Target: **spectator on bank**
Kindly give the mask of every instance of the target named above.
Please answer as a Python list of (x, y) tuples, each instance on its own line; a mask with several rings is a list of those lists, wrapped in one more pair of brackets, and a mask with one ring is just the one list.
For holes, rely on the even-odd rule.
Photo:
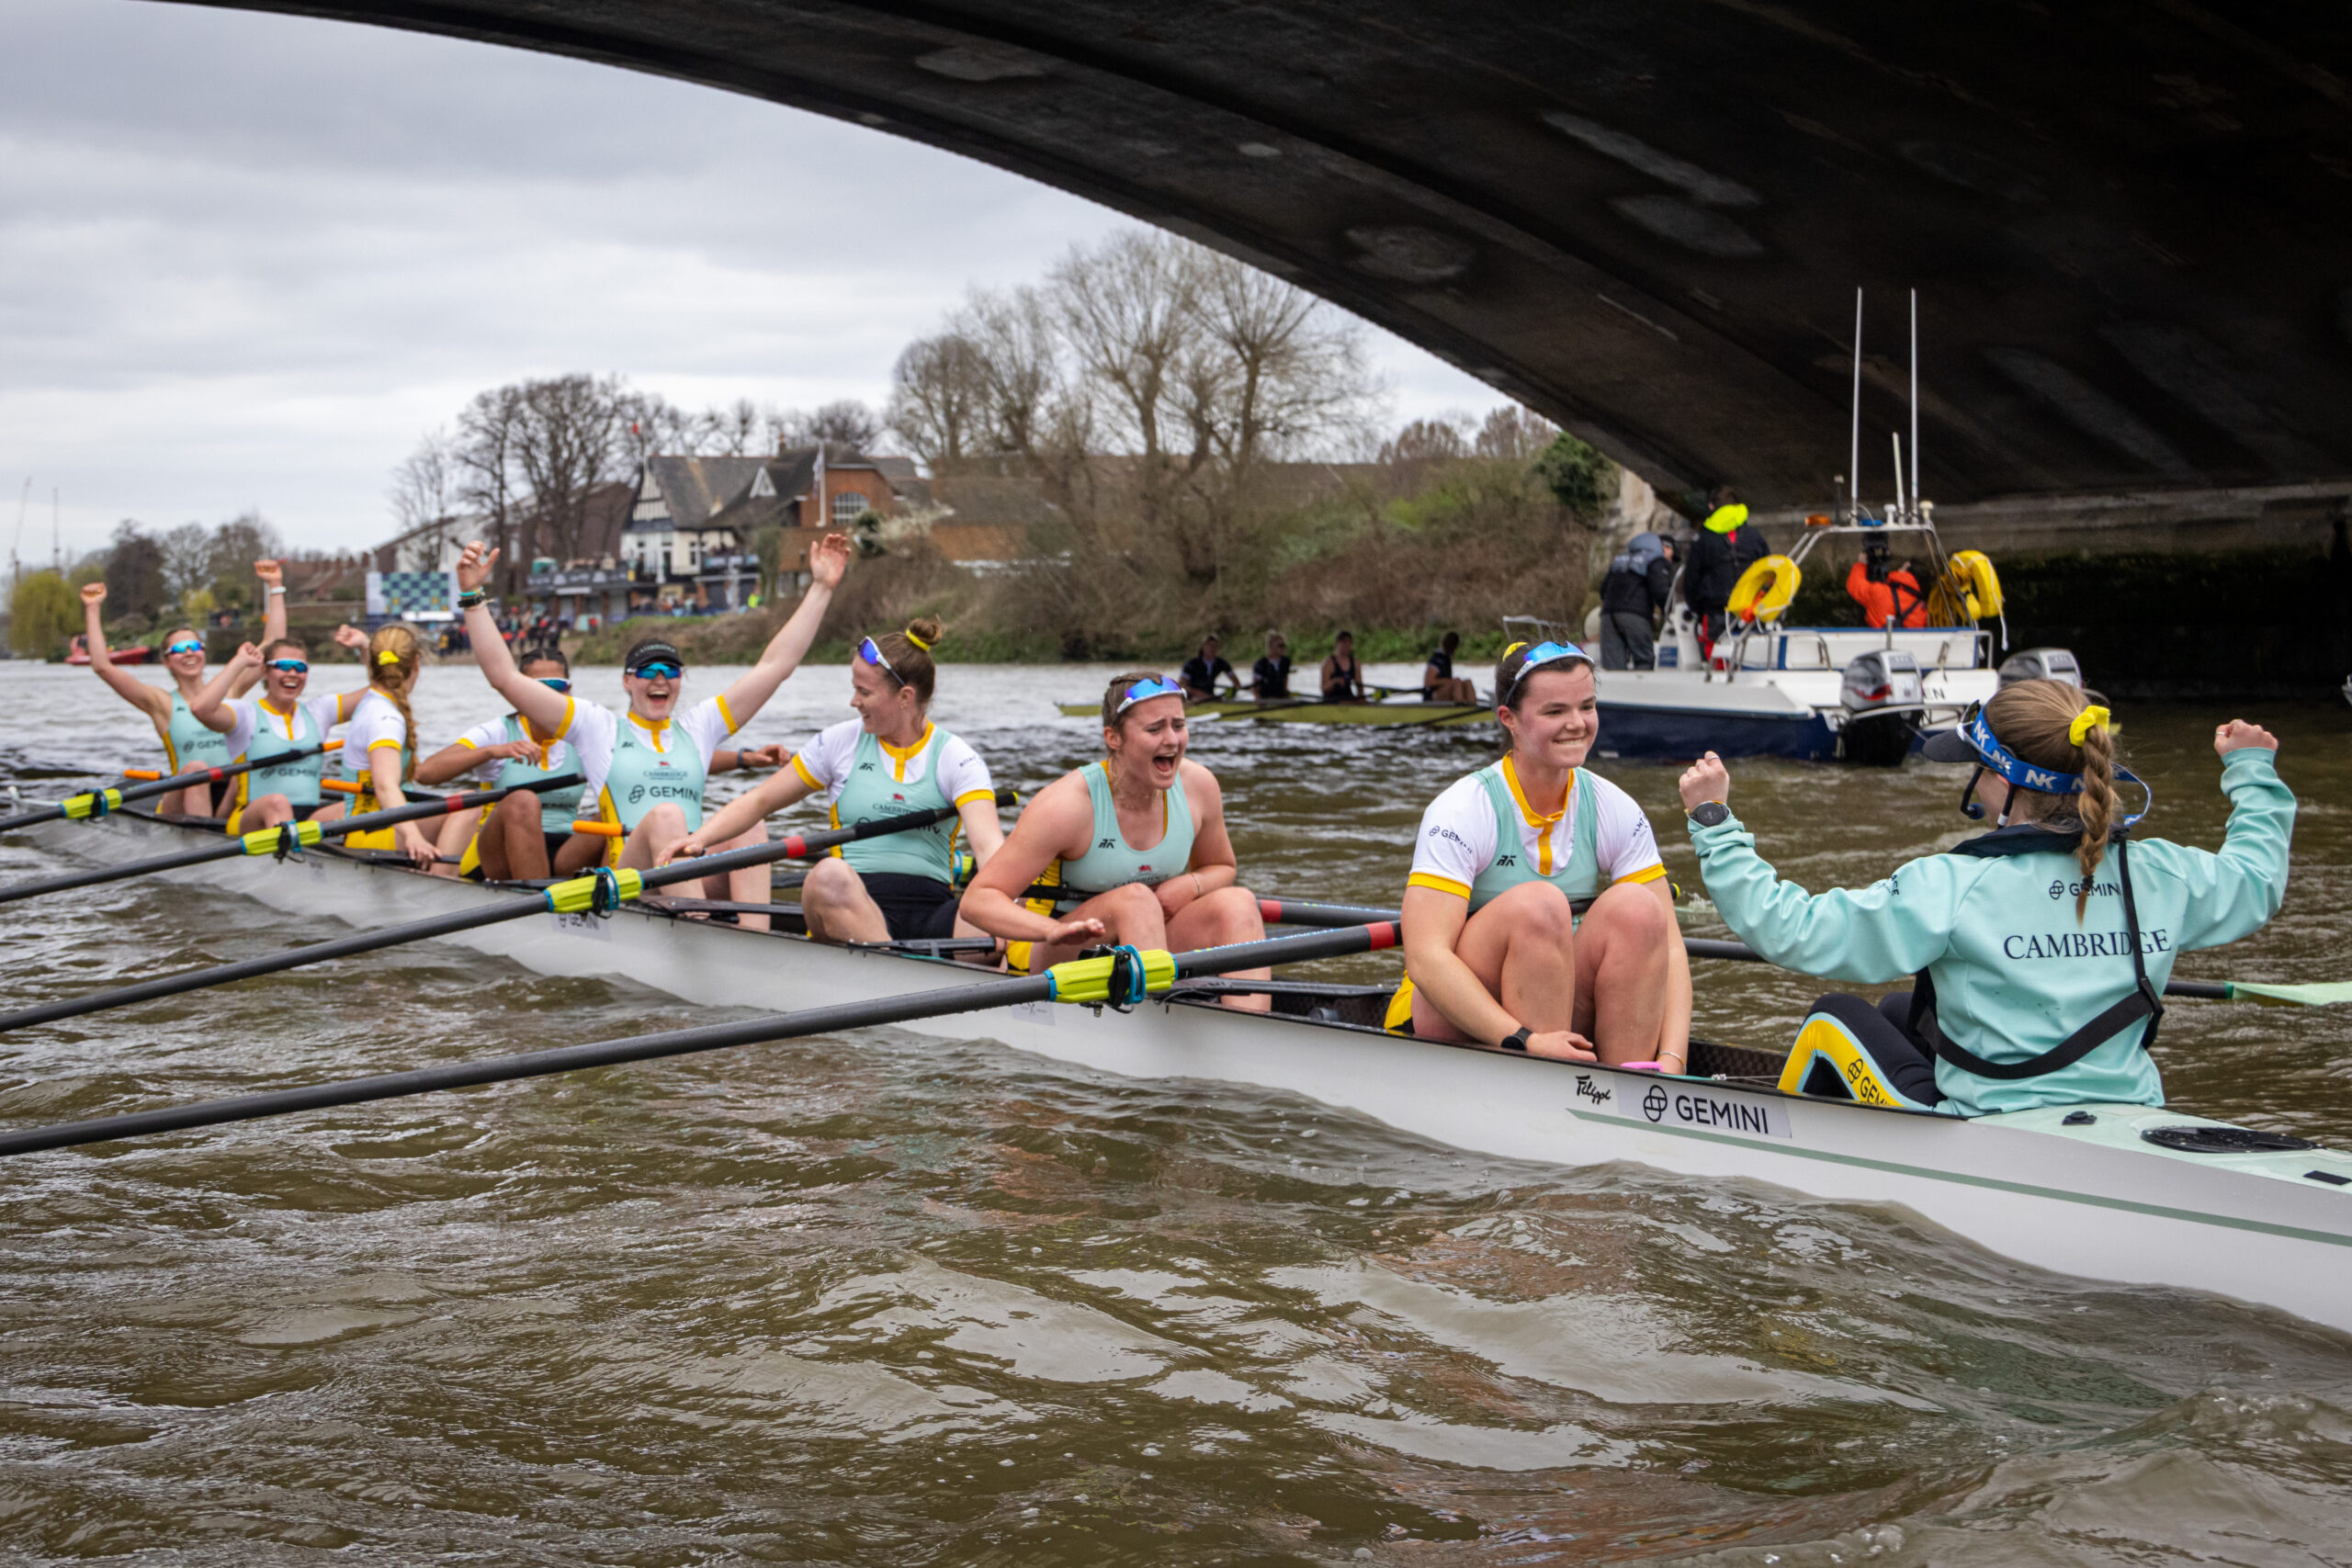
[(1424, 671), (1421, 694), (1424, 701), (1475, 704), (1477, 700), (1475, 683), (1471, 679), (1454, 677), (1453, 658), (1461, 641), (1459, 632), (1448, 631), (1443, 635), (1440, 646), (1430, 653)]
[(1213, 633), (1203, 639), (1195, 655), (1182, 666), (1178, 681), (1189, 702), (1215, 701), (1219, 681), (1226, 682), (1227, 695), (1238, 694), (1239, 681), (1230, 663), (1221, 656), (1219, 640)]
[(1265, 641), (1265, 652), (1253, 665), (1252, 694), (1260, 701), (1288, 699), (1292, 696), (1288, 684), (1294, 664), (1288, 653), (1286, 640), (1279, 631), (1268, 631)]
[(1760, 529), (1748, 523), (1748, 511), (1729, 486), (1719, 486), (1710, 497), (1712, 509), (1690, 545), (1683, 577), (1685, 601), (1698, 619), (1702, 655), (1711, 656), (1713, 644), (1724, 635), (1728, 597), (1746, 569), (1770, 551)]
[(1600, 648), (1603, 671), (1648, 670), (1655, 668), (1655, 622), (1657, 614), (1668, 604), (1673, 577), (1675, 543), (1652, 531), (1634, 535), (1626, 549), (1612, 558), (1601, 588)]

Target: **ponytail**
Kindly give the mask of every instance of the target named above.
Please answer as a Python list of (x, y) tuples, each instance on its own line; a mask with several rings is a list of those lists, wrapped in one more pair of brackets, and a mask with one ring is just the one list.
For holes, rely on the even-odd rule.
[(392, 622), (379, 628), (369, 640), (368, 654), (370, 684), (392, 702), (403, 721), (406, 741), (401, 781), (404, 785), (413, 782), (414, 762), (421, 750), (411, 703), (414, 682), (427, 656), (424, 648), (413, 630), (403, 623)]
[(2082, 835), (2075, 853), (2082, 874), (2076, 903), (2078, 923), (2084, 919), (2095, 874), (2103, 859), (2118, 815), (2114, 782), (2117, 755), (2109, 713), (2097, 694), (2060, 681), (2018, 681), (2000, 689), (1984, 705), (1984, 717), (2003, 744), (2026, 762), (2054, 772), (2079, 775), (2083, 784), (2079, 795), (2070, 797), (2050, 795), (2012, 785), (2012, 799), (2027, 795), (2044, 809), (2021, 814), (2012, 807), (2012, 820), (2046, 819), (2066, 812), (2078, 818)]
[(2076, 853), (2083, 875), (2077, 897), (2078, 924), (2083, 920), (2093, 877), (2107, 847), (2116, 808), (2113, 774), (2115, 744), (2107, 723), (2096, 721), (2085, 727), (2078, 768), (2084, 784), (2079, 803), (2083, 831)]

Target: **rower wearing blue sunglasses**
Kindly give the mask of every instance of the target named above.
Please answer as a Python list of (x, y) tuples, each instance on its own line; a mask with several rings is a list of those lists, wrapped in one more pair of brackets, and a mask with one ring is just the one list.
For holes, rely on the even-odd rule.
[(958, 838), (965, 838), (978, 865), (987, 866), (1003, 841), (989, 769), (967, 742), (935, 725), (928, 716), (937, 675), (932, 651), (943, 634), (938, 621), (925, 617), (897, 632), (862, 638), (850, 665), (852, 717), (825, 728), (795, 753), (789, 765), (736, 799), (678, 845), (675, 853), (693, 857), (757, 829), (768, 816), (814, 794), (826, 798), (835, 828), (929, 809), (954, 813), (937, 825), (840, 846), (810, 867), (801, 889), (800, 905), (811, 937), (837, 942), (977, 937), (980, 931), (957, 920)]
[[(342, 814), (341, 802), (326, 802), (321, 791), (326, 759), (320, 750), (329, 731), (355, 716), (368, 689), (316, 696), (306, 694), (311, 671), (304, 644), (282, 636), (259, 648), (248, 642), (191, 702), (191, 710), (200, 723), (224, 735), (232, 760), (255, 765), (233, 781), (236, 790), (228, 813), (227, 829), (232, 835), (286, 822)], [(337, 644), (364, 655), (369, 648), (368, 635), (345, 624), (334, 632)], [(256, 673), (262, 681), (256, 696), (233, 698), (230, 691), (242, 682), (249, 685)]]
[[(469, 780), (465, 787), (516, 790), (486, 812), (479, 807), (453, 815), (440, 835), (441, 852), (458, 859), (455, 875), (495, 881), (541, 879), (559, 874), (556, 863), (575, 837), (570, 826), (579, 814), (582, 784), (541, 793), (517, 789), (524, 784), (580, 770), (571, 743), (544, 733), (516, 711), (464, 731), (455, 743), (415, 763), (416, 783), (435, 787)], [(571, 684), (569, 659), (556, 647), (528, 650), (520, 660), (521, 674), (560, 695), (570, 695)], [(578, 871), (594, 859), (602, 844), (582, 835), (575, 863), (560, 867), (560, 874)]]
[[(1041, 790), (1023, 811), (998, 855), (976, 875), (961, 904), (962, 919), (1007, 942), (1010, 966), (1035, 974), (1090, 945), (1105, 942), (1180, 952), (1261, 939), (1263, 928), (1257, 897), (1240, 885), (1217, 782), (1209, 770), (1188, 757), (1183, 690), (1154, 672), (1137, 671), (1111, 682), (1102, 707), (1102, 730), (1107, 759), (1068, 774)], [(1270, 997), (1227, 995), (1225, 1005), (1264, 1011)], [(1262, 968), (1235, 977), (1264, 978)]]
[(1407, 974), (1387, 1021), (1421, 1038), (1474, 1043), (1563, 1059), (1648, 1064), (1679, 1073), (1687, 1057), (1691, 985), (1668, 884), (1646, 816), (1623, 790), (1583, 766), (1600, 735), (1594, 661), (1573, 643), (1513, 644), (1496, 668), (1497, 716), (1510, 743), (1505, 757), (1448, 787), (1422, 817), (1402, 907)]
[[(601, 847), (606, 864), (648, 870), (703, 823), (706, 781), (727, 738), (751, 722), (805, 657), (852, 556), (847, 536), (831, 533), (810, 548), (810, 585), (788, 621), (772, 637), (756, 663), (722, 691), (694, 705), (683, 705), (686, 663), (677, 648), (660, 638), (640, 639), (624, 657), (623, 683), (629, 701), (625, 715), (557, 691), (522, 673), (498, 630), (486, 589), (499, 553), (478, 541), (467, 546), (456, 569), (469, 633), (483, 674), (537, 733), (570, 743), (579, 757), (585, 782), (582, 813), (605, 831), (587, 834), (558, 852), (560, 863), (591, 856)], [(750, 903), (770, 902), (770, 872), (762, 866), (735, 871), (728, 878), (673, 885), (678, 895)], [(780, 765), (782, 747), (743, 752), (746, 764)], [(764, 931), (767, 916), (745, 914), (741, 922)], [(764, 840), (764, 829), (755, 829), (741, 840), (746, 846)]]
[[(226, 766), (232, 759), (223, 736), (195, 718), (191, 704), (205, 684), (206, 648), (201, 637), (193, 627), (177, 627), (167, 635), (160, 661), (172, 680), (170, 689), (151, 685), (115, 663), (105, 636), (102, 611), (107, 591), (102, 581), (81, 588), (85, 621), (84, 638), (93, 671), (115, 692), (148, 716), (165, 750), (168, 774), (207, 766)], [(226, 814), (235, 786), (227, 782), (169, 793), (157, 801), (159, 814), (205, 818)], [(286, 627), (281, 566), (276, 559), (254, 563), (262, 585), (265, 642), (284, 636)], [(247, 674), (234, 689), (242, 696), (257, 677)]]

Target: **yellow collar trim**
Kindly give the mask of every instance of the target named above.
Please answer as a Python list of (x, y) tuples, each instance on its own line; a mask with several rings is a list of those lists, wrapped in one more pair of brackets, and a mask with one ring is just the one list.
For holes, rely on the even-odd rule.
[(1502, 773), (1512, 796), (1523, 818), (1530, 827), (1544, 829), (1555, 826), (1564, 818), (1572, 796), (1575, 781), (1574, 771), (1570, 773), (1568, 784), (1558, 809), (1548, 814), (1538, 812), (1531, 805), (1521, 784), (1511, 758), (1506, 755), (1502, 762)]
[(896, 761), (904, 762), (916, 757), (931, 743), (936, 726), (928, 720), (917, 741), (905, 748), (897, 747), (876, 735), (877, 746)]
[(662, 738), (674, 720), (647, 721), (630, 710), (626, 716), (629, 723), (646, 734), (657, 750), (666, 750)]

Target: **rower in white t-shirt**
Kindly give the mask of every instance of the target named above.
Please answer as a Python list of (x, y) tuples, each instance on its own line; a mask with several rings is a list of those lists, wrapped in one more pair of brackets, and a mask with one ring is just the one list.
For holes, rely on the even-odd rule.
[[(584, 795), (582, 784), (540, 792), (517, 789), (517, 785), (582, 771), (578, 756), (571, 742), (543, 733), (521, 715), (512, 712), (469, 728), (448, 747), (416, 762), (415, 777), (421, 784), (442, 785), (467, 780), (470, 786), (515, 790), (486, 810), (479, 807), (454, 816), (439, 838), (442, 854), (458, 858), (457, 875), (492, 880), (537, 880), (580, 872), (602, 854), (605, 840), (580, 834), (575, 851), (572, 826)], [(558, 648), (543, 648), (526, 654), (520, 663), (523, 676), (567, 697), (571, 686), (569, 661)]]
[(1596, 676), (1589, 658), (1574, 646), (1548, 642), (1532, 649), (1516, 644), (1497, 667), (1498, 716), (1512, 743), (1505, 758), (1448, 787), (1423, 814), (1403, 906), (1408, 980), (1398, 992), (1388, 1022), (1428, 1039), (1472, 1041), (1567, 1059), (1650, 1063), (1679, 1073), (1686, 1059), (1690, 996), (1687, 964), (1653, 832), (1637, 805), (1618, 787), (1580, 766), (1598, 736)]

